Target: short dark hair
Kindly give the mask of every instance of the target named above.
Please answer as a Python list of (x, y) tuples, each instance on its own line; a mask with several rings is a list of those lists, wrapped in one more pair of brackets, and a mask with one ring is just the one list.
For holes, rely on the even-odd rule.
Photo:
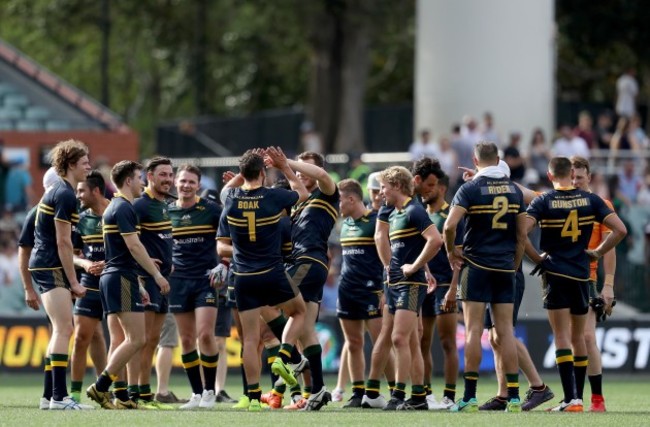
[(146, 172), (152, 172), (160, 165), (167, 165), (171, 166), (172, 162), (170, 158), (159, 156), (155, 156), (147, 162)]
[(276, 189), (281, 188), (279, 189), (291, 190), (291, 187), (289, 181), (285, 179), (278, 179), (272, 186), (272, 188)]
[(441, 186), (449, 187), (450, 180), (449, 175), (443, 172), (443, 175), (440, 177), (438, 177), (438, 185), (443, 185)]
[(572, 156), (570, 159), (573, 168), (576, 169), (585, 169), (587, 173), (587, 174), (591, 174), (589, 161), (585, 158), (580, 156)]
[(85, 180), (88, 187), (91, 191), (97, 188), (102, 195), (105, 193), (105, 187), (106, 189), (105, 181), (101, 173), (97, 170), (92, 170), (87, 176)]
[(550, 160), (548, 168), (550, 172), (554, 177), (561, 178), (565, 178), (570, 176), (572, 167), (572, 163), (568, 158), (564, 157), (554, 157)]
[(363, 193), (362, 188), (360, 184), (357, 180), (351, 179), (344, 179), (338, 183), (338, 188), (340, 193), (344, 193), (356, 196), (359, 200), (363, 200)]
[(297, 156), (297, 159), (300, 160), (304, 161), (308, 160), (312, 160), (316, 166), (323, 168), (325, 167), (325, 161), (324, 157), (320, 154), (316, 152), (310, 151), (305, 151)]
[(439, 179), (444, 175), (444, 173), (441, 168), (440, 162), (436, 159), (427, 157), (423, 157), (412, 164), (411, 173), (414, 177), (419, 175), (422, 180), (426, 180), (432, 174)]
[(184, 164), (180, 166), (179, 166), (177, 170), (177, 174), (178, 174), (183, 171), (187, 171), (196, 175), (197, 175), (198, 180), (200, 183), (201, 179), (201, 172), (200, 168), (194, 165), (190, 164)]
[(495, 143), (485, 141), (481, 141), (476, 144), (474, 148), (474, 154), (477, 160), (484, 162), (496, 162), (498, 155), (498, 149)]
[(239, 160), (239, 166), (241, 175), (247, 180), (252, 180), (257, 179), (264, 168), (264, 160), (262, 156), (256, 153), (251, 150), (247, 150)]
[(111, 179), (115, 185), (119, 188), (123, 186), (125, 182), (128, 178), (134, 178), (136, 171), (141, 171), (143, 167), (140, 163), (128, 160), (124, 160), (115, 164), (111, 170)]

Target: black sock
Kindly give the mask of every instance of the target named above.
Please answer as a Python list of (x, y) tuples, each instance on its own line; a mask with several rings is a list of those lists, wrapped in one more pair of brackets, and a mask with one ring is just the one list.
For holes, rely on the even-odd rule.
[(405, 400), (406, 395), (405, 394), (405, 390), (406, 384), (397, 382), (393, 393), (393, 397), (401, 400)]
[(312, 382), (312, 393), (319, 393), (324, 386), (323, 380), (322, 365), (322, 349), (319, 343), (308, 347), (304, 349), (304, 356), (309, 360)]
[(219, 354), (217, 354), (210, 356), (201, 354), (200, 358), (204, 376), (204, 390), (215, 390), (215, 386)]
[(68, 396), (67, 387), (67, 378), (68, 354), (51, 354), (50, 357), (52, 368), (52, 399), (56, 401), (61, 401), (64, 397)]
[(447, 396), (450, 400), (455, 401), (456, 389), (456, 384), (445, 384), (445, 386), (443, 392), (443, 396)]
[(259, 401), (261, 397), (261, 389), (258, 382), (257, 384), (252, 384), (248, 386), (248, 396), (251, 401), (253, 400), (257, 400)]
[(287, 319), (282, 315), (281, 315), (267, 323), (268, 326), (278, 340), (282, 343), (282, 335), (287, 322)]
[(43, 398), (48, 399), (46, 400), (51, 400), (52, 396), (53, 380), (52, 373), (52, 369), (51, 362), (49, 357), (44, 357), (44, 381)]
[(569, 403), (575, 396), (574, 360), (571, 349), (558, 349), (556, 352), (556, 362), (561, 379), (564, 396), (564, 402)]
[(473, 398), (476, 398), (477, 383), (479, 376), (478, 372), (464, 372), (464, 379), (465, 387), (463, 400), (466, 402)]
[(201, 377), (200, 363), (198, 352), (195, 350), (182, 355), (182, 360), (183, 366), (188, 377), (192, 390), (193, 394), (197, 394), (201, 395), (203, 391), (203, 385)]
[(362, 398), (364, 394), (365, 390), (365, 385), (363, 381), (356, 381), (352, 383), (352, 392), (354, 397)]
[(113, 385), (113, 391), (116, 398), (124, 402), (129, 400), (129, 395), (127, 389), (127, 383), (123, 381), (116, 381)]
[(510, 374), (506, 374), (507, 390), (508, 396), (508, 400), (519, 399), (519, 390), (518, 373), (514, 373)]
[(366, 385), (365, 394), (369, 397), (367, 398), (375, 399), (379, 397), (380, 391), (380, 381), (378, 380), (368, 379)]
[(139, 397), (142, 401), (149, 402), (153, 400), (153, 393), (152, 395), (150, 384), (142, 384), (144, 385), (139, 385), (138, 389), (139, 391)]
[(576, 395), (578, 399), (583, 399), (583, 395), (586, 375), (588, 364), (588, 356), (574, 356), (574, 373), (576, 385)]
[(127, 386), (127, 388), (128, 398), (134, 402), (138, 402), (140, 399), (139, 386), (136, 384), (132, 384)]
[(415, 402), (424, 402), (426, 399), (426, 392), (423, 385), (412, 385), (411, 396), (412, 400)]
[(107, 392), (112, 382), (116, 379), (116, 375), (111, 375), (108, 371), (104, 370), (101, 375), (97, 378), (96, 383), (96, 389), (101, 392)]
[(588, 377), (590, 383), (592, 396), (595, 395), (602, 395), (602, 374), (597, 374), (599, 375), (593, 375)]
[(292, 345), (287, 343), (282, 343), (280, 349), (278, 353), (278, 355), (285, 364), (286, 364), (290, 363), (291, 357), (291, 355), (294, 350), (295, 346)]

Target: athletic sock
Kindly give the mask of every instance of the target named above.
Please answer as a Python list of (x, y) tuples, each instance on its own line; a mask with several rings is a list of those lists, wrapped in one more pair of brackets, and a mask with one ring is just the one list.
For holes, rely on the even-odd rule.
[(302, 394), (305, 399), (307, 399), (311, 396), (312, 392), (312, 387), (311, 385), (308, 385), (304, 386), (303, 392)]
[(564, 402), (569, 403), (575, 396), (574, 360), (571, 349), (558, 349), (556, 352), (556, 363), (561, 379), (564, 396)]
[(363, 381), (356, 381), (352, 383), (352, 392), (354, 397), (362, 398), (364, 394), (365, 390), (365, 385)]
[(182, 363), (189, 380), (192, 389), (192, 393), (201, 395), (203, 391), (203, 385), (201, 377), (200, 363), (198, 352), (195, 350), (188, 353), (182, 355)]
[(539, 386), (531, 386), (531, 389), (535, 391), (541, 391), (545, 390), (547, 386), (546, 385), (545, 383), (541, 383), (543, 384)]
[(44, 357), (44, 381), (43, 398), (50, 400), (52, 397), (52, 389), (53, 385), (52, 368), (51, 362), (49, 357)]
[(56, 401), (61, 401), (64, 397), (68, 396), (67, 387), (67, 378), (66, 378), (68, 362), (68, 354), (51, 354), (50, 357), (52, 368), (52, 376), (53, 382), (52, 395), (52, 399)]
[(592, 375), (588, 377), (591, 389), (592, 396), (593, 395), (602, 395), (602, 374), (597, 374), (599, 375)]
[(456, 384), (445, 384), (445, 386), (443, 390), (443, 395), (453, 401), (455, 401), (456, 389)]
[(139, 385), (138, 389), (139, 391), (139, 399), (145, 402), (149, 402), (153, 400), (153, 393), (152, 395), (150, 384), (142, 384), (144, 385)]
[(431, 395), (432, 393), (432, 391), (431, 384), (427, 383), (428, 384), (424, 384), (424, 389), (427, 396)]
[(464, 392), (463, 401), (467, 402), (471, 399), (476, 398), (477, 383), (479, 376), (479, 372), (464, 372), (464, 381), (465, 387)]
[(134, 402), (138, 402), (140, 400), (139, 387), (137, 384), (131, 384), (133, 385), (128, 385), (127, 388), (128, 398)]
[(124, 381), (116, 381), (113, 385), (113, 390), (115, 397), (121, 401), (128, 401), (129, 399), (129, 395), (127, 389), (127, 383)]
[(366, 385), (365, 393), (368, 398), (375, 399), (379, 397), (380, 391), (380, 380), (368, 379)]
[(267, 325), (277, 339), (282, 343), (282, 338), (283, 332), (287, 322), (287, 319), (283, 315), (279, 315), (278, 317), (274, 319), (267, 323)]
[(286, 343), (282, 343), (278, 352), (278, 355), (285, 364), (291, 363), (290, 362), (291, 358), (291, 354), (294, 348), (294, 346), (290, 344)]
[(309, 360), (312, 382), (312, 393), (319, 393), (324, 386), (323, 382), (322, 361), (322, 349), (320, 344), (315, 344), (304, 349), (304, 356)]
[[(281, 347), (282, 346), (276, 346), (266, 349), (267, 355), (267, 365), (269, 373), (271, 380), (271, 384), (273, 388), (278, 378), (278, 376), (272, 372), (271, 366), (275, 360)], [(286, 391), (286, 386), (285, 389)]]
[(117, 379), (117, 375), (111, 375), (108, 371), (104, 370), (101, 375), (97, 378), (96, 383), (96, 389), (101, 392), (108, 392), (109, 388), (113, 381)]
[(398, 382), (393, 392), (393, 397), (401, 400), (405, 400), (406, 395), (405, 392), (406, 384), (404, 383), (400, 383)]
[(242, 380), (243, 394), (244, 396), (248, 396), (248, 385), (244, 368), (243, 359), (243, 346), (240, 352), (240, 372)]
[(73, 400), (77, 401), (75, 402), (80, 402), (81, 396), (81, 391), (83, 383), (82, 381), (71, 381), (70, 394)]
[(204, 378), (204, 382), (203, 389), (215, 391), (215, 385), (219, 356), (218, 352), (217, 354), (211, 356), (201, 354), (200, 358), (203, 371)]
[(513, 373), (509, 374), (506, 374), (507, 390), (508, 396), (508, 400), (519, 399), (519, 388), (518, 373)]
[(297, 383), (297, 384), (291, 387), (290, 390), (290, 394), (292, 398), (297, 395), (301, 395), (302, 394), (301, 389), (301, 387), (299, 383)]
[(392, 381), (388, 381), (389, 394), (391, 397), (393, 393), (396, 386), (396, 382), (394, 380)]
[(583, 399), (583, 395), (586, 375), (588, 364), (588, 356), (574, 356), (574, 373), (576, 385), (576, 397), (579, 399)]
[(412, 385), (411, 392), (411, 397), (414, 402), (424, 402), (426, 399), (426, 393), (423, 385)]
[(259, 401), (261, 397), (261, 389), (258, 382), (254, 384), (252, 384), (248, 385), (248, 396), (251, 401), (253, 400), (257, 400)]

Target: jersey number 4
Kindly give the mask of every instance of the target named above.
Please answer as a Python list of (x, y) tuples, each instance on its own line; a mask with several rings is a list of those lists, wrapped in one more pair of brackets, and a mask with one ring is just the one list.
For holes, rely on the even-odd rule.
[(574, 243), (578, 241), (579, 236), (581, 235), (581, 231), (578, 225), (578, 213), (575, 209), (570, 211), (568, 216), (564, 223), (563, 227), (561, 231), (561, 237), (570, 237)]

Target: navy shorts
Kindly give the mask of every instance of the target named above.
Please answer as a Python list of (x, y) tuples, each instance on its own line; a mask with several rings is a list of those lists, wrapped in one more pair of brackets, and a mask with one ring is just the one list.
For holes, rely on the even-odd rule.
[(32, 279), (37, 286), (41, 295), (55, 288), (61, 288), (70, 289), (70, 284), (62, 268), (61, 269), (43, 270), (34, 270), (30, 271)]
[(514, 272), (509, 272), (490, 270), (480, 268), (466, 262), (460, 273), (458, 292), (458, 299), (464, 301), (468, 301), (490, 303), (514, 303), (515, 297), (515, 276)]
[(209, 278), (192, 279), (184, 278), (176, 278), (172, 276), (170, 279), (170, 292), (168, 298), (170, 312), (175, 313), (191, 312), (200, 307), (217, 307), (217, 292), (210, 285)]
[(99, 289), (90, 288), (86, 288), (86, 295), (82, 298), (76, 299), (74, 307), (74, 315), (83, 316), (102, 320), (104, 315), (101, 297)]
[(383, 291), (379, 290), (375, 291), (371, 291), (363, 289), (349, 289), (339, 286), (337, 304), (337, 317), (341, 319), (358, 320), (366, 320), (382, 317), (382, 310), (380, 303)]
[(169, 312), (169, 303), (167, 297), (161, 294), (159, 287), (151, 276), (138, 276), (139, 283), (142, 283), (149, 296), (150, 303), (145, 306), (145, 311), (151, 311), (163, 314)]
[(103, 273), (100, 277), (100, 292), (103, 309), (105, 315), (124, 312), (144, 312), (144, 307), (139, 290), (138, 277), (134, 272), (117, 272)]
[(548, 310), (561, 309), (570, 309), (570, 313), (574, 315), (585, 315), (588, 311), (589, 284), (588, 281), (580, 281), (561, 276), (555, 275), (547, 272), (543, 274), (542, 279), (544, 308)]
[(244, 311), (261, 307), (268, 305), (275, 306), (290, 300), (300, 293), (281, 264), (270, 269), (260, 273), (235, 273), (235, 295), (237, 306), (239, 311)]
[(228, 305), (227, 298), (219, 296), (218, 311), (217, 318), (215, 326), (215, 336), (220, 337), (231, 337), (232, 317), (232, 309)]
[(422, 317), (433, 317), (445, 314), (452, 314), (456, 313), (456, 310), (448, 311), (443, 310), (443, 303), (450, 286), (449, 284), (438, 284), (436, 288), (433, 292), (426, 295), (422, 305)]
[(419, 314), (421, 308), (425, 297), (426, 297), (427, 286), (421, 285), (413, 285), (403, 284), (401, 285), (396, 285), (388, 286), (387, 297), (387, 302), (389, 313), (394, 314), (398, 310), (406, 310), (413, 311)]
[(324, 286), (327, 280), (328, 274), (327, 268), (318, 262), (307, 261), (305, 262), (299, 262), (290, 266), (287, 271), (295, 284), (298, 288), (305, 302), (312, 302), (320, 304), (322, 298)]
[[(516, 326), (517, 322), (519, 309), (523, 298), (525, 287), (525, 280), (524, 273), (519, 269), (515, 274), (515, 298), (513, 310), (513, 326)], [(491, 308), (488, 304), (485, 314), (484, 326), (488, 329), (494, 327), (491, 315)]]

